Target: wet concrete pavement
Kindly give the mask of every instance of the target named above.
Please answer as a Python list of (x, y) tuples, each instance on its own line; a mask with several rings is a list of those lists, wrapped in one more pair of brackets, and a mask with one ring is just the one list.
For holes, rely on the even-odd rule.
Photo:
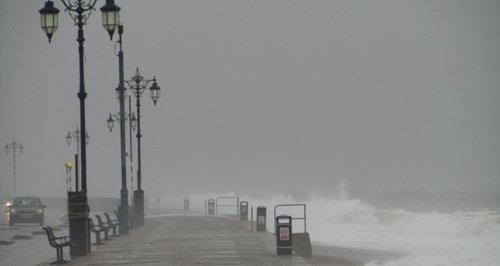
[[(93, 246), (93, 251), (89, 255), (71, 259), (70, 265), (308, 265), (302, 258), (296, 255), (290, 256), (276, 256), (273, 237), (266, 233), (254, 233), (249, 230), (249, 225), (234, 218), (210, 216), (191, 214), (170, 214), (148, 217), (145, 226), (131, 230), (129, 235), (118, 237), (98, 247)], [(48, 265), (49, 261), (41, 265)]]
[[(405, 254), (393, 252), (335, 247), (313, 246), (313, 257), (304, 259), (296, 255), (290, 256), (275, 256), (275, 237), (268, 233), (258, 233), (249, 231), (249, 224), (240, 221), (234, 217), (220, 216), (206, 216), (201, 214), (171, 211), (167, 213), (163, 211), (155, 214), (150, 213), (146, 219), (146, 225), (131, 230), (129, 235), (117, 237), (100, 246), (92, 245), (92, 252), (87, 256), (72, 258), (68, 265), (298, 265), (331, 266), (335, 265), (350, 266), (362, 265), (373, 260), (384, 261), (399, 257)], [(4, 220), (0, 220), (0, 240), (9, 240), (13, 243), (9, 245), (0, 245), (0, 265), (5, 266), (16, 265), (48, 265), (56, 260), (56, 251), (49, 245), (45, 234), (39, 234), (33, 232), (42, 232), (41, 227), (35, 224), (21, 224), (10, 228)], [(68, 235), (67, 227), (61, 226), (64, 215), (63, 211), (49, 210), (46, 214), (46, 224), (60, 228), (55, 235)], [(64, 250), (64, 258), (69, 260), (69, 250), (66, 246)], [(27, 239), (14, 239), (18, 236), (29, 238)], [(95, 243), (95, 237), (92, 232), (92, 243)], [(95, 217), (93, 212), (90, 217)]]
[[(4, 212), (0, 213), (0, 240), (2, 244), (0, 247), (0, 265), (4, 266), (31, 265), (35, 265), (48, 260), (55, 256), (55, 251), (48, 243), (46, 235), (41, 226), (37, 224), (17, 224), (14, 226), (9, 226)], [(52, 210), (48, 209), (45, 214), (45, 224), (51, 225), (55, 227), (64, 222), (60, 219), (64, 216), (64, 212), (57, 210)], [(67, 234), (67, 228), (61, 227), (56, 227), (60, 229), (56, 234)]]

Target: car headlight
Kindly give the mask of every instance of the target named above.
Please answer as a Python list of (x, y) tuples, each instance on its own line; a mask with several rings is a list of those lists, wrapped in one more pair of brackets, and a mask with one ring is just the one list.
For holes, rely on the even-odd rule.
[(17, 212), (17, 210), (15, 209), (11, 209), (11, 213), (14, 214), (18, 213)]
[(36, 212), (36, 214), (43, 214), (43, 209), (38, 209)]
[(6, 202), (5, 206), (7, 207), (11, 207), (12, 206), (12, 202), (8, 201), (9, 202)]

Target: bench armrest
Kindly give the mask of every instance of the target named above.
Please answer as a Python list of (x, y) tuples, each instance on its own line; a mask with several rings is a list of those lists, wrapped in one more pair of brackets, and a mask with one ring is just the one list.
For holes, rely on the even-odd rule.
[(70, 241), (70, 240), (69, 236), (64, 236), (60, 237), (54, 237), (54, 240), (59, 241), (60, 241), (61, 244), (69, 243)]

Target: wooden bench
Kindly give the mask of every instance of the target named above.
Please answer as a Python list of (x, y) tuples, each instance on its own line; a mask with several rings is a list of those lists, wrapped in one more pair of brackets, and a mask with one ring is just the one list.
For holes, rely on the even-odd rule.
[(64, 236), (56, 237), (54, 234), (53, 230), (50, 226), (46, 226), (42, 229), (46, 232), (49, 244), (56, 249), (57, 259), (56, 263), (64, 263), (69, 262), (64, 260), (63, 253), (63, 248), (67, 246), (68, 247), (74, 246), (74, 245), (70, 240), (69, 236)]
[(118, 219), (111, 219), (109, 214), (108, 213), (104, 213), (105, 218), (106, 216), (107, 223), (111, 228), (113, 231), (113, 236), (117, 236), (116, 232), (116, 228), (119, 226), (119, 222)]
[(111, 226), (107, 223), (105, 223), (99, 214), (96, 214), (95, 216), (98, 222), (99, 227), (103, 229), (104, 231), (104, 240), (112, 240), (109, 237), (109, 231), (111, 228)]
[(95, 245), (99, 245), (103, 244), (101, 240), (101, 232), (105, 231), (104, 229), (99, 226), (96, 226), (91, 218), (88, 219), (89, 223), (89, 227), (90, 231), (94, 232), (96, 237), (96, 241)]

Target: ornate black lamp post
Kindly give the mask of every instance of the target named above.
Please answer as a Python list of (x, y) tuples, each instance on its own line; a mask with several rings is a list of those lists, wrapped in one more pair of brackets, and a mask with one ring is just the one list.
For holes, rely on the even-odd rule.
[[(70, 228), (70, 236), (76, 245), (69, 250), (72, 256), (87, 255), (90, 251), (90, 234), (87, 219), (88, 221), (87, 177), (86, 172), (87, 168), (86, 155), (86, 145), (81, 145), (81, 178), (82, 188), (81, 192), (68, 192)], [(97, 1), (98, 0), (61, 0), (65, 7), (64, 9), (73, 20), (78, 29), (77, 34), (79, 61), (79, 86), (78, 97), (80, 101), (80, 128), (81, 132), (86, 132), (85, 115), (85, 99), (87, 95), (85, 90), (84, 75), (84, 41), (85, 41), (83, 28), (91, 14)], [(50, 43), (52, 37), (58, 26), (58, 15), (59, 11), (51, 0), (47, 0), (43, 8), (39, 10), (41, 17), (41, 27), (46, 34)], [(103, 26), (111, 36), (119, 24), (119, 8), (114, 8), (114, 0), (106, 0), (106, 4), (102, 9), (102, 14)], [(85, 134), (80, 134), (80, 143), (85, 143)]]
[[(130, 221), (129, 222), (128, 206), (128, 193), (126, 181), (126, 152), (125, 115), (125, 98), (124, 75), (124, 57), (122, 48), (123, 40), (122, 42), (123, 27), (120, 23), (118, 26), (119, 41), (118, 39), (119, 49), (118, 55), (119, 59), (119, 84), (117, 90), (117, 97), (119, 101), (119, 113), (117, 116), (120, 122), (120, 145), (121, 153), (120, 151), (121, 161), (121, 188), (120, 192), (121, 198), (121, 202), (119, 210), (119, 222), (120, 234), (128, 234)], [(117, 6), (112, 7), (110, 6), (106, 8), (104, 7), (100, 10), (120, 10)], [(111, 114), (108, 120), (108, 126), (112, 131), (112, 117)], [(111, 32), (109, 36), (112, 36)]]
[(13, 195), (16, 195), (17, 191), (16, 190), (16, 151), (19, 150), (20, 154), (22, 154), (24, 149), (24, 147), (22, 143), (19, 143), (15, 141), (15, 138), (11, 143), (7, 143), (5, 146), (5, 153), (8, 154), (10, 150), (12, 150), (13, 158)]
[(144, 225), (144, 192), (141, 186), (141, 133), (140, 122), (141, 118), (140, 111), (140, 98), (147, 87), (151, 83), (152, 83), (149, 88), (151, 97), (155, 105), (158, 100), (160, 96), (160, 88), (156, 81), (156, 76), (152, 79), (146, 79), (140, 75), (139, 69), (137, 67), (136, 73), (131, 79), (126, 81), (129, 88), (132, 92), (136, 98), (137, 116), (137, 135), (136, 133), (137, 141), (138, 164), (137, 177), (137, 189), (134, 193), (134, 201), (136, 221), (138, 225)]

